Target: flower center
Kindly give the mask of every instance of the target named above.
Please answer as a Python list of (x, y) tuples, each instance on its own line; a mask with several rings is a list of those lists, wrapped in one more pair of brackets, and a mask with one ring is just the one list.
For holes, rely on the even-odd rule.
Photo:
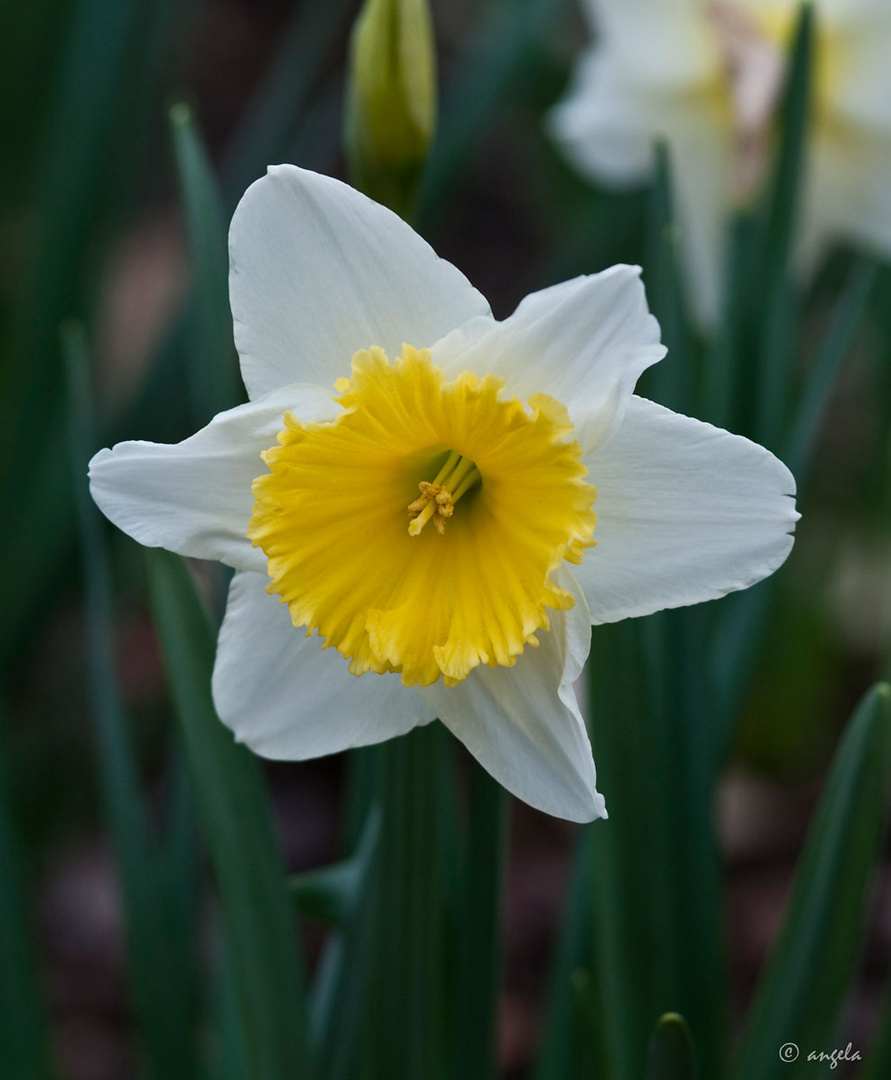
[(349, 659), (352, 673), (400, 671), (406, 685), (459, 682), (478, 664), (511, 666), (526, 645), (537, 645), (536, 631), (550, 629), (548, 610), (568, 609), (573, 598), (550, 579), (563, 561), (578, 562), (593, 542), (595, 489), (583, 480), (586, 472), (566, 409), (543, 393), (526, 401), (501, 399), (503, 380), (465, 372), (449, 383), (426, 351), (406, 346), (393, 363), (378, 347), (361, 351), (353, 357), (351, 377), (336, 382), (342, 413), (329, 423), (304, 423), (288, 412), (277, 444), (262, 455), (269, 472), (253, 481), (255, 503), (247, 534), (266, 553), (271, 592), (288, 604), (293, 623), (316, 632)]
[(445, 534), (445, 521), (454, 514), (454, 506), (464, 494), (481, 483), (481, 476), (474, 462), (452, 450), (433, 482), (421, 481), (419, 485), (420, 497), (409, 504), (408, 508), (411, 518), (408, 529), (410, 535), (417, 536), (431, 519), (440, 535)]

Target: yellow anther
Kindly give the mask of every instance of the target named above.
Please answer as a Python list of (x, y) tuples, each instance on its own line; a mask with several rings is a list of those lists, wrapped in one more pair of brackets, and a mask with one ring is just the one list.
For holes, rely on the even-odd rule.
[(420, 496), (406, 507), (412, 516), (409, 526), (409, 534), (416, 537), (431, 519), (437, 531), (442, 536), (445, 531), (445, 521), (453, 516), (455, 503), (474, 486), (481, 482), (481, 476), (473, 461), (460, 455), (457, 451), (452, 451), (433, 482), (423, 481), (419, 484)]

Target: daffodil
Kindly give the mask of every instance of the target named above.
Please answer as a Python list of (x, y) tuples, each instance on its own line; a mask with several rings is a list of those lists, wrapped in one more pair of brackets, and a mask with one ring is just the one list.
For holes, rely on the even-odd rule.
[[(572, 161), (586, 174), (610, 185), (629, 186), (645, 180), (653, 168), (653, 141), (661, 137), (668, 143), (693, 299), (704, 322), (713, 321), (718, 309), (727, 213), (733, 205), (749, 200), (760, 188), (768, 158), (768, 137), (785, 76), (788, 46), (800, 5), (788, 0), (582, 0), (596, 41), (580, 59), (567, 98), (550, 114), (551, 130)], [(816, 32), (812, 81), (812, 109), (798, 263), (805, 270), (821, 250), (832, 239), (854, 240), (887, 255), (891, 250), (891, 8), (885, 0), (815, 0)]]
[(232, 222), (230, 288), (236, 338), (250, 403), (217, 415), (203, 430), (175, 446), (131, 441), (97, 453), (91, 464), (91, 493), (108, 518), (141, 542), (235, 568), (218, 646), (212, 689), (220, 718), (259, 755), (300, 760), (385, 740), (439, 717), (500, 783), (534, 806), (569, 819), (588, 820), (604, 814), (586, 729), (573, 689), (588, 654), (591, 625), (702, 601), (751, 585), (778, 567), (792, 547), (794, 478), (762, 447), (632, 395), (639, 374), (664, 355), (657, 323), (648, 312), (637, 268), (620, 266), (531, 294), (506, 321), (495, 321), (483, 296), (395, 215), (336, 180), (282, 165), (248, 189)]

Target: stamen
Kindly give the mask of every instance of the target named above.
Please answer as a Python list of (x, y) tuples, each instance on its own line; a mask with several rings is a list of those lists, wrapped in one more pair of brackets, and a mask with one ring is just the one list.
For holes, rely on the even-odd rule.
[(472, 488), (481, 483), (481, 476), (474, 462), (452, 450), (433, 482), (423, 481), (419, 484), (420, 496), (406, 507), (412, 516), (409, 525), (409, 533), (413, 536), (418, 536), (427, 523), (432, 520), (437, 531), (442, 536), (445, 531), (445, 521), (453, 516), (455, 503)]

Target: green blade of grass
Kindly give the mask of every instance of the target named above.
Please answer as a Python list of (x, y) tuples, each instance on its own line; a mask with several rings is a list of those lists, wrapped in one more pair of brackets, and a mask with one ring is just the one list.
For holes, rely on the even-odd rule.
[(860, 1080), (886, 1080), (891, 1074), (891, 980), (889, 980), (885, 993), (883, 1004), (875, 1025), (875, 1036), (866, 1054)]
[(699, 1074), (694, 1043), (686, 1022), (680, 1014), (669, 1013), (662, 1016), (658, 1022), (650, 1042), (647, 1073), (647, 1080), (697, 1080)]
[(714, 769), (722, 767), (731, 748), (740, 711), (740, 705), (753, 674), (769, 616), (770, 608), (776, 587), (776, 578), (772, 577), (745, 590), (724, 598), (716, 615), (709, 651), (710, 686), (713, 693), (714, 709), (713, 723)]
[(891, 759), (891, 690), (881, 683), (868, 694), (854, 714), (838, 750), (799, 865), (783, 928), (760, 984), (731, 1075), (736, 1080), (768, 1080), (810, 1075), (811, 1066), (803, 1053), (795, 1064), (779, 1059), (781, 1045), (792, 1041), (802, 1048), (824, 1047), (835, 1033), (839, 1012), (854, 970), (863, 928), (864, 907), (882, 831)]
[[(0, 666), (12, 664), (57, 594), (67, 558), (74, 562), (74, 502), (69, 473), (58, 464), (66, 459), (66, 403), (57, 332), (60, 320), (94, 302), (91, 294), (112, 215), (120, 211), (129, 194), (145, 127), (142, 123), (160, 66), (159, 47), (174, 5), (168, 0), (142, 6), (130, 0), (73, 0), (58, 27), (59, 44), (51, 59), (52, 88), (44, 94), (46, 115), (39, 146), (29, 158), (13, 152), (3, 158), (13, 172), (28, 170), (13, 181), (28, 193), (21, 219), (19, 270), (0, 313), (0, 455), (5, 467), (0, 489), (0, 511), (16, 518), (17, 528), (0, 537), (0, 563), (18, 568), (0, 586)], [(52, 22), (54, 13), (41, 4), (40, 19)], [(17, 93), (30, 98), (31, 89), (23, 84)]]
[(514, 79), (522, 77), (524, 60), (530, 47), (554, 17), (565, 0), (503, 0), (486, 8), (483, 25), (471, 36), (466, 52), (454, 65), (451, 79), (445, 89), (437, 132), (423, 181), (417, 217), (421, 231), (425, 232), (467, 167), (476, 144), (499, 111), (498, 107)]
[[(337, 982), (329, 978), (319, 989), (318, 1030), (321, 1061), (331, 1063), (322, 1075), (352, 1080), (388, 1080), (396, 1076), (443, 1080), (453, 1074), (456, 1057), (457, 1000), (454, 969), (461, 963), (458, 940), (448, 935), (457, 915), (451, 884), (455, 879), (450, 828), (458, 813), (451, 778), (451, 735), (437, 722), (354, 755), (354, 817), (364, 809), (363, 845), (371, 820), (379, 823), (375, 857), (364, 900), (332, 945)], [(333, 988), (337, 984), (343, 1005), (334, 1012)], [(338, 1035), (342, 1027), (348, 1033), (352, 1046)]]
[(811, 461), (821, 421), (844, 361), (867, 308), (878, 273), (878, 264), (869, 256), (861, 256), (854, 268), (836, 309), (831, 326), (814, 360), (788, 430), (784, 457), (801, 487)]
[(676, 411), (692, 413), (693, 370), (692, 341), (684, 297), (684, 287), (678, 264), (679, 235), (674, 213), (669, 159), (666, 145), (660, 141), (656, 147), (656, 170), (650, 194), (644, 273), (650, 310), (660, 323), (662, 340), (668, 351), (666, 358), (646, 373), (643, 394)]
[(717, 426), (744, 433), (753, 429), (751, 393), (751, 379), (742, 375), (749, 355), (747, 308), (752, 287), (752, 256), (756, 227), (751, 212), (736, 212), (728, 224), (726, 267), (724, 273), (723, 310), (706, 358), (704, 377), (704, 418)]
[(376, 748), (375, 804), (380, 807), (381, 823), (373, 896), (366, 930), (371, 942), (371, 981), (368, 988), (361, 1064), (375, 1077), (384, 1080), (398, 1072), (431, 1080), (439, 1080), (448, 1074), (450, 1048), (445, 1043), (444, 936), (446, 898), (442, 823), (456, 813), (454, 805), (444, 804), (437, 778), (441, 756), (450, 753), (450, 737), (438, 723), (413, 731)]
[(591, 933), (596, 935), (594, 983), (601, 995), (607, 1072), (617, 1080), (634, 1080), (644, 1072), (647, 1043), (659, 1015), (676, 1009), (688, 1017), (702, 1054), (704, 1071), (716, 1071), (721, 1057), (725, 1014), (725, 993), (719, 918), (719, 868), (711, 822), (714, 779), (696, 718), (701, 704), (690, 693), (698, 684), (685, 668), (695, 666), (696, 647), (687, 624), (653, 618), (594, 629), (589, 667), (592, 739), (610, 819), (592, 824), (593, 902)]
[(461, 939), (461, 961), (457, 989), (459, 1005), (459, 1039), (456, 1075), (465, 1080), (487, 1080), (496, 1074), (496, 1029), (501, 950), (501, 895), (507, 834), (507, 794), (477, 762), (472, 763), (468, 830), (460, 923)]
[(150, 599), (175, 706), (183, 749), (202, 833), (215, 872), (238, 997), (250, 1080), (295, 1080), (309, 1075), (309, 1067), (302, 957), (296, 934), (296, 918), (258, 762), (217, 719), (211, 698), (210, 685), (215, 647), (214, 635), (184, 564), (179, 558), (161, 550), (148, 551)]
[(222, 166), (223, 189), (227, 205), (233, 207), (249, 184), (263, 174), (267, 165), (289, 159), (287, 153), (294, 132), (300, 125), (309, 107), (311, 94), (340, 38), (346, 38), (346, 30), (352, 23), (358, 0), (330, 0), (325, 5), (311, 4), (298, 5), (290, 23), (284, 30), (280, 47), (251, 100), (226, 151)]
[[(160, 858), (153, 856), (139, 789), (138, 773), (114, 670), (111, 584), (98, 512), (90, 499), (87, 484), (87, 464), (94, 442), (91, 402), (87, 378), (87, 350), (82, 326), (67, 322), (61, 332), (69, 386), (69, 439), (85, 579), (89, 678), (104, 809), (111, 839), (123, 907), (129, 971), (137, 1018), (149, 1074), (159, 1080), (189, 1080), (197, 1071), (195, 1032), (197, 1024), (189, 945), (194, 927), (170, 924), (165, 899), (172, 895), (163, 888)], [(187, 883), (176, 882), (176, 888), (182, 891)]]
[(335, 925), (342, 925), (366, 867), (357, 855), (334, 864), (293, 875), (289, 878), (289, 886), (295, 903), (301, 914)]
[(187, 229), (193, 274), (196, 311), (193, 357), (189, 367), (196, 416), (202, 426), (218, 413), (236, 405), (244, 395), (239, 388), (233, 330), (228, 295), (227, 226), (218, 187), (189, 106), (180, 102), (171, 107), (169, 115)]
[(769, 446), (778, 446), (789, 395), (792, 353), (792, 329), (794, 324), (796, 299), (790, 279), (792, 255), (800, 215), (810, 112), (812, 75), (815, 44), (815, 10), (811, 2), (802, 4), (792, 44), (787, 82), (781, 109), (781, 141), (774, 171), (768, 192), (758, 256), (760, 289), (757, 310), (752, 314), (762, 329), (759, 348), (758, 436)]
[(350, 892), (344, 897), (340, 929), (330, 938), (323, 955), (313, 989), (310, 1018), (317, 1075), (328, 1080), (350, 1080), (354, 1076), (362, 1001), (369, 988), (370, 941), (366, 929), (365, 914), (371, 904), (377, 847), (380, 833), (380, 812), (375, 807), (368, 815), (354, 854), (351, 859), (356, 871)]
[(596, 837), (595, 828), (588, 826), (581, 830), (576, 847), (565, 915), (561, 923), (561, 934), (549, 990), (545, 1031), (534, 1075), (535, 1080), (563, 1080), (567, 1077), (595, 1076), (598, 1065), (606, 1059), (605, 1033), (603, 1029), (603, 1011), (598, 994), (588, 993), (598, 967), (595, 960), (595, 936), (591, 926), (594, 898), (595, 852), (591, 846)]
[(50, 1063), (48, 1029), (38, 981), (38, 962), (29, 910), (33, 910), (24, 879), (20, 842), (9, 802), (6, 778), (9, 771), (6, 742), (6, 718), (0, 704), (0, 1043), (4, 1075), (9, 1080), (48, 1080), (54, 1073)]

